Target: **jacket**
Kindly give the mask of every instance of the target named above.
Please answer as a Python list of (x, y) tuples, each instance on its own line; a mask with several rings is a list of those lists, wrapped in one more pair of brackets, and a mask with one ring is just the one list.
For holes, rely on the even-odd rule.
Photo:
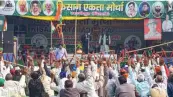
[(31, 79), (29, 82), (28, 89), (29, 87), (29, 97), (43, 97), (42, 94), (45, 93), (43, 85), (40, 79), (35, 80)]
[(168, 83), (167, 88), (167, 92), (169, 97), (173, 97), (173, 83), (169, 82)]
[(80, 93), (84, 92), (84, 91), (76, 89), (77, 88), (69, 88), (65, 89), (62, 89), (60, 92), (60, 97), (80, 97)]
[(136, 97), (135, 94), (135, 86), (131, 84), (126, 84), (128, 83), (124, 84), (123, 84), (118, 87), (117, 86), (116, 93), (116, 97)]

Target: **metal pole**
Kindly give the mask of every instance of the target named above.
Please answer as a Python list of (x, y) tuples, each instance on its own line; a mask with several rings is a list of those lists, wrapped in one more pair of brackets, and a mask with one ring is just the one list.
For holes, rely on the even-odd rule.
[(90, 33), (88, 33), (88, 54), (89, 54), (90, 42)]
[[(77, 10), (76, 8), (76, 12), (75, 23), (75, 63), (76, 61), (76, 45), (77, 43), (76, 44), (77, 40), (76, 38), (78, 37), (76, 37), (77, 33)], [(76, 6), (78, 4), (78, 0), (76, 0)]]
[[(52, 34), (53, 32), (51, 30), (51, 50), (52, 48)], [(52, 24), (52, 21), (51, 22)]]

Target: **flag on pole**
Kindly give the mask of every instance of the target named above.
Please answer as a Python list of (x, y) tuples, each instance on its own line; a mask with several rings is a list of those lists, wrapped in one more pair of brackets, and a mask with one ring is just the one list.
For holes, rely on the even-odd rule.
[(52, 21), (51, 22), (51, 32), (52, 34), (55, 30), (55, 27)]
[(58, 2), (57, 6), (57, 10), (55, 18), (55, 20), (59, 20), (60, 18), (60, 16), (62, 12), (63, 1), (61, 0), (57, 0)]
[(3, 31), (7, 31), (7, 21), (5, 17), (4, 22)]

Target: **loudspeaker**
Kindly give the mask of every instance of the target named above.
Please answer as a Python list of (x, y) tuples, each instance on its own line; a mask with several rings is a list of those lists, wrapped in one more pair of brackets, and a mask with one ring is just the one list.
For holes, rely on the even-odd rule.
[(13, 48), (14, 44), (13, 35), (14, 33), (11, 31), (4, 31), (3, 34), (3, 52), (6, 53), (13, 53), (13, 50), (14, 46)]

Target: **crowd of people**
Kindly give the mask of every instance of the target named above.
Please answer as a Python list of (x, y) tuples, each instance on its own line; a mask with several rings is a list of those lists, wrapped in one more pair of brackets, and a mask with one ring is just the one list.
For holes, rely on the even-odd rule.
[[(27, 66), (21, 67), (18, 66), (5, 61), (3, 59), (2, 54), (0, 57), (0, 71), (1, 75), (0, 82), (0, 97), (27, 97), (25, 96), (34, 97), (173, 97), (173, 67), (169, 63), (165, 63), (163, 58), (156, 53), (149, 56), (144, 55), (140, 57), (136, 54), (131, 55), (131, 57), (125, 58), (120, 56), (117, 58), (113, 58), (101, 56), (97, 56), (93, 53), (87, 54), (87, 57), (75, 58), (75, 64), (68, 62), (66, 58), (61, 59), (57, 60), (53, 58), (46, 58), (43, 56), (37, 60), (37, 67), (34, 63), (34, 58), (30, 56), (27, 56)], [(55, 51), (57, 51), (62, 55), (58, 55), (64, 57), (60, 52), (64, 52), (65, 50), (61, 48)]]

